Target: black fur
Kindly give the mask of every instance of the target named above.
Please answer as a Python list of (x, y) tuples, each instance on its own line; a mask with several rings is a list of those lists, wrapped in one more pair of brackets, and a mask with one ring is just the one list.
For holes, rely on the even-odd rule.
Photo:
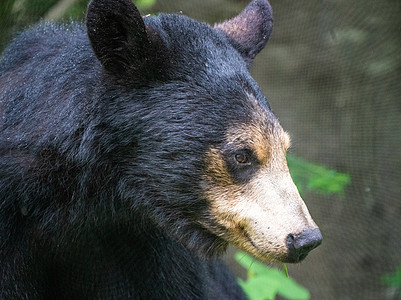
[(50, 23), (38, 25), (19, 35), (2, 54), (0, 66), (0, 299), (239, 299), (244, 297), (234, 278), (216, 256), (225, 250), (228, 243), (205, 229), (202, 222), (214, 223), (199, 183), (204, 169), (204, 156), (209, 146), (223, 143), (226, 128), (234, 123), (248, 120), (251, 107), (245, 99), (250, 92), (268, 109), (268, 104), (248, 72), (249, 63), (265, 43), (251, 38), (249, 43), (256, 47), (254, 51), (240, 52), (225, 32), (181, 15), (161, 15), (142, 19), (130, 0), (94, 0), (89, 6), (86, 29), (82, 24), (57, 25)]

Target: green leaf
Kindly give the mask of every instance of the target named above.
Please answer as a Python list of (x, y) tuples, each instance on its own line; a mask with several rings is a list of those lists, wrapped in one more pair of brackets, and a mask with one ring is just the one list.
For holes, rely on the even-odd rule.
[(278, 291), (278, 294), (288, 299), (301, 300), (305, 300), (310, 299), (310, 294), (308, 290), (298, 284), (291, 278), (286, 278), (286, 280), (282, 280), (281, 283), (280, 287)]
[(257, 261), (247, 254), (238, 251), (235, 255), (235, 259), (244, 267), (248, 270), (248, 279), (245, 281), (239, 279), (239, 283), (250, 300), (255, 300), (274, 299), (277, 294), (288, 299), (297, 299), (301, 300), (310, 298), (309, 291), (303, 287), (299, 285), (291, 278), (286, 277), (285, 273), (278, 269), (274, 268), (270, 268)]
[(266, 278), (262, 277), (253, 278), (246, 281), (239, 279), (239, 284), (242, 288), (249, 299), (253, 300), (274, 299), (277, 293), (278, 288), (277, 283), (273, 282), (266, 284)]
[(272, 273), (269, 275), (265, 275), (252, 278), (247, 280), (248, 281), (239, 280), (239, 283), (250, 300), (274, 299), (277, 294), (288, 299), (302, 300), (306, 300), (310, 298), (310, 294), (308, 290), (299, 285), (291, 278), (287, 278), (281, 274), (281, 276), (277, 276), (279, 271), (275, 269), (271, 269)]
[(257, 261), (252, 257), (242, 252), (236, 252), (235, 257), (236, 261), (241, 265), (247, 270), (248, 270), (248, 278), (250, 278), (258, 276), (262, 276), (270, 273), (270, 269), (263, 264)]

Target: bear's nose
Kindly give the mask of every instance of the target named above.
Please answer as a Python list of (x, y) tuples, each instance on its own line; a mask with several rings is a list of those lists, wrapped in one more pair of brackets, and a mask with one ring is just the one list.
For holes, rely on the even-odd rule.
[(310, 251), (320, 245), (322, 241), (322, 235), (319, 229), (317, 228), (315, 229), (309, 229), (305, 230), (298, 234), (289, 234), (286, 239), (287, 247), (289, 251), (289, 257), (288, 262), (298, 262), (304, 259)]

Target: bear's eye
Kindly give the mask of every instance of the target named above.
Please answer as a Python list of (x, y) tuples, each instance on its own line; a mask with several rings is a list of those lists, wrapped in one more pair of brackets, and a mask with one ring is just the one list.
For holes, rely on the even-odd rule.
[(228, 152), (226, 158), (226, 163), (227, 169), (232, 177), (235, 181), (241, 183), (245, 183), (249, 181), (252, 177), (255, 172), (259, 169), (259, 164), (257, 159), (255, 155), (251, 149), (246, 148), (244, 149), (234, 149)]
[(237, 163), (242, 164), (244, 164), (249, 165), (250, 163), (250, 162), (247, 155), (244, 153), (238, 153), (234, 155), (234, 157)]

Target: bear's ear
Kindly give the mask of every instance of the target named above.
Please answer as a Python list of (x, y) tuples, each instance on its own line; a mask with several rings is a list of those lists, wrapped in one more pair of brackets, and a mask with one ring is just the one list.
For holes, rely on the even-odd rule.
[(240, 53), (244, 58), (248, 66), (249, 67), (255, 57), (265, 46), (268, 41), (273, 28), (273, 15), (271, 6), (267, 0), (254, 0), (237, 16), (220, 24), (215, 24), (214, 28), (223, 31), (229, 39), (231, 43)]
[(101, 63), (107, 71), (118, 78), (135, 82), (140, 81), (156, 79), (163, 68), (158, 64), (163, 56), (162, 43), (158, 34), (150, 28), (146, 27), (142, 18), (139, 12), (131, 0), (92, 0), (88, 6), (86, 21), (88, 36), (94, 52)]

